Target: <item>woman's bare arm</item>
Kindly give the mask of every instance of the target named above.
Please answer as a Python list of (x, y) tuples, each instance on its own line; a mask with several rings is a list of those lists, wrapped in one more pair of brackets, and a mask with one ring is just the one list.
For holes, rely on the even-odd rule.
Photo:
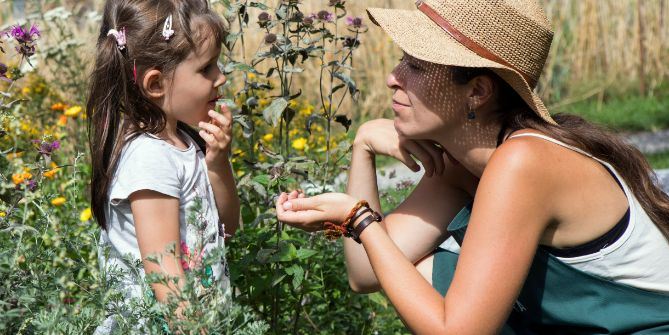
[[(462, 188), (467, 183), (473, 183), (475, 178), (461, 167), (450, 162), (444, 156), (438, 158), (443, 160), (441, 174), (425, 175), (408, 198), (390, 214), (385, 219), (382, 226), (407, 259), (415, 263), (437, 247), (447, 236), (446, 227), (453, 217), (471, 199)], [(355, 198), (367, 200), (373, 209), (380, 212), (380, 208), (375, 165), (375, 154), (369, 150), (366, 144), (356, 140), (353, 147), (352, 159), (347, 189), (347, 193)], [(372, 269), (365, 251), (361, 245), (350, 239), (345, 239), (344, 244), (347, 269), (350, 287), (356, 292), (365, 293), (376, 291), (380, 288), (378, 281)]]

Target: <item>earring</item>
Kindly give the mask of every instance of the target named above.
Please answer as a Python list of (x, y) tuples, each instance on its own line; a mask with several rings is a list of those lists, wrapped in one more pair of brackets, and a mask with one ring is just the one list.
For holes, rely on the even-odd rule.
[(475, 119), (476, 117), (475, 111), (470, 104), (469, 108), (469, 112), (467, 114), (467, 120), (469, 120), (470, 121)]

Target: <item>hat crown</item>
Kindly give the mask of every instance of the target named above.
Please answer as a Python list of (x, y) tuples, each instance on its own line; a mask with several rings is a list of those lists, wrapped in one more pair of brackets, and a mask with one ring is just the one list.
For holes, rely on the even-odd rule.
[(434, 9), (442, 18), (446, 20), (461, 33), (521, 71), (531, 78), (530, 86), (535, 86), (544, 67), (551, 45), (553, 34), (550, 23), (541, 5), (535, 0), (425, 0), (424, 2)]

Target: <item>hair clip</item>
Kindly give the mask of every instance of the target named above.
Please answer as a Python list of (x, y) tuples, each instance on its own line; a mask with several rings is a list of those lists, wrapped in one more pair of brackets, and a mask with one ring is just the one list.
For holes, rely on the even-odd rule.
[(133, 73), (134, 83), (137, 83), (137, 75), (136, 60), (133, 60)]
[(121, 50), (125, 49), (125, 48), (127, 41), (126, 37), (125, 26), (118, 31), (114, 29), (110, 29), (107, 34), (107, 36), (112, 35), (116, 40), (118, 49)]
[(170, 14), (165, 21), (164, 26), (162, 31), (162, 35), (165, 39), (167, 41), (173, 36), (175, 32), (172, 29), (172, 15)]

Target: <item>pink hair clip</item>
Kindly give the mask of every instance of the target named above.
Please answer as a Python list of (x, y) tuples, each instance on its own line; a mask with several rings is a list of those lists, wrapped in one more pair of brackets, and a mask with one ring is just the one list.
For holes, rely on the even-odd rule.
[(173, 36), (175, 32), (172, 29), (172, 15), (170, 14), (165, 21), (164, 26), (162, 31), (162, 35), (165, 39), (167, 41)]
[(127, 43), (125, 27), (123, 27), (118, 31), (114, 29), (110, 29), (107, 34), (107, 36), (112, 35), (116, 40), (118, 49), (121, 50), (125, 49), (126, 43)]

